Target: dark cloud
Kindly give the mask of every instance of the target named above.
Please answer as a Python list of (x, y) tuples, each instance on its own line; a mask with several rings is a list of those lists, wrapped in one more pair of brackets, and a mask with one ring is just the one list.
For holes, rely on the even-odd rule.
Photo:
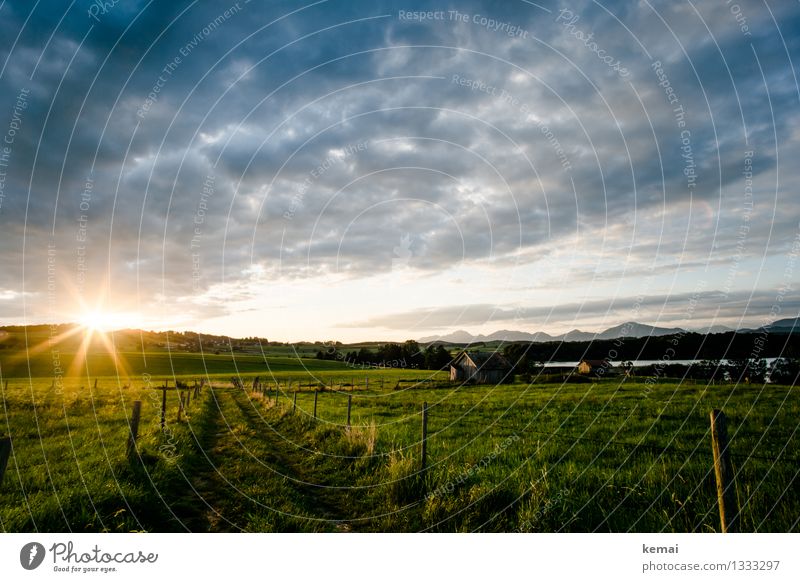
[[(560, 248), (577, 232), (600, 232), (599, 247), (622, 248), (634, 271), (653, 261), (683, 261), (697, 267), (730, 264), (735, 253), (755, 263), (782, 254), (797, 230), (798, 203), (791, 188), (799, 172), (789, 161), (798, 155), (798, 89), (790, 60), (800, 60), (796, 35), (800, 10), (788, 4), (774, 7), (775, 21), (759, 2), (739, 2), (748, 30), (720, 3), (595, 3), (457, 2), (326, 2), (305, 6), (294, 2), (120, 2), (93, 20), (88, 1), (78, 2), (64, 15), (47, 3), (5, 2), (0, 10), (0, 131), (5, 135), (19, 91), (31, 91), (10, 156), (0, 214), (0, 289), (45, 293), (48, 244), (56, 248), (65, 305), (79, 277), (86, 276), (86, 288), (108, 285), (120, 296), (148, 305), (165, 301), (183, 305), (225, 281), (245, 285), (253, 262), (270, 277), (301, 278), (330, 273), (362, 278), (389, 271), (398, 241), (409, 235), (414, 268), (425, 274), (489, 259), (499, 268), (522, 256), (532, 263)], [(746, 152), (752, 151), (754, 204), (743, 252), (738, 234), (746, 207), (743, 170)], [(593, 34), (597, 47), (624, 65), (630, 74), (621, 77), (575, 34)], [(444, 10), (445, 20), (418, 22), (399, 19), (399, 10)], [(488, 29), (481, 17), (519, 28), (517, 37)], [(763, 291), (763, 279), (737, 280), (741, 291)], [(578, 17), (571, 29), (557, 19), (563, 7)], [(489, 300), (469, 321), (495, 317)], [(213, 195), (203, 197), (203, 183), (213, 176)], [(593, 271), (574, 273), (575, 283), (595, 277)], [(80, 220), (86, 222), (86, 243), (77, 240)], [(667, 79), (678, 100), (671, 103), (662, 82)], [(651, 64), (660, 60), (666, 77), (659, 79)], [(46, 308), (35, 304), (26, 313), (39, 317)], [(466, 15), (466, 22), (449, 19), (452, 9)], [(84, 200), (87, 180), (92, 181), (90, 200)], [(14, 308), (4, 305), (4, 317), (13, 317)], [(610, 261), (606, 277), (620, 268)], [(77, 271), (84, 252), (86, 273)]]

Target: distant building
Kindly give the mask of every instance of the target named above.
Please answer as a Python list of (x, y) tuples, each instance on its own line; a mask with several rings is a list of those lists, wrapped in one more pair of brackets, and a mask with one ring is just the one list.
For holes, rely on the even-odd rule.
[(510, 382), (512, 378), (510, 363), (500, 354), (495, 352), (489, 353), (462, 351), (450, 364), (450, 380), (454, 381), (497, 384), (503, 382)]
[(608, 375), (614, 371), (613, 364), (608, 360), (590, 360), (581, 360), (577, 367), (577, 372), (582, 375)]

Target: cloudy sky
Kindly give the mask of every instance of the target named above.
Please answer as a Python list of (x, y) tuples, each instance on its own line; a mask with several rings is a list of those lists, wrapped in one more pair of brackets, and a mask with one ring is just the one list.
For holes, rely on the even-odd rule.
[(3, 324), (85, 320), (91, 312), (111, 326), (195, 330), (293, 341), (305, 339), (406, 339), (455, 331), (600, 329), (631, 320), (663, 326), (755, 325), (798, 314), (800, 92), (795, 65), (800, 62), (800, 9), (797, 3), (736, 0), (600, 2), (322, 0), (309, 3), (289, 1), (5, 1), (0, 1), (0, 314)]

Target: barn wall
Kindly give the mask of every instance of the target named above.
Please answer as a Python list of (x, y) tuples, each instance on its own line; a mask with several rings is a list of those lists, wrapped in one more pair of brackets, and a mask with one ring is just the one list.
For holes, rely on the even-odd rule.
[(450, 366), (450, 379), (454, 381), (474, 381), (480, 383), (486, 383), (497, 384), (504, 381), (506, 374), (503, 370), (488, 370), (479, 368), (467, 358), (458, 362), (456, 366)]
[(504, 380), (505, 375), (502, 370), (481, 370), (477, 378), (479, 382), (484, 383), (498, 384)]
[(495, 384), (500, 383), (503, 379), (504, 375), (502, 370), (493, 370), (488, 373), (488, 381)]

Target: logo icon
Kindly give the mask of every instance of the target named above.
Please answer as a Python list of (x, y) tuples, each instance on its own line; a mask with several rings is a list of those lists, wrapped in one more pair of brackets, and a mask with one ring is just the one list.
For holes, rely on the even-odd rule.
[(30, 542), (23, 546), (20, 552), (20, 562), (23, 568), (27, 570), (33, 570), (41, 565), (45, 557), (45, 549), (43, 545), (37, 542)]

